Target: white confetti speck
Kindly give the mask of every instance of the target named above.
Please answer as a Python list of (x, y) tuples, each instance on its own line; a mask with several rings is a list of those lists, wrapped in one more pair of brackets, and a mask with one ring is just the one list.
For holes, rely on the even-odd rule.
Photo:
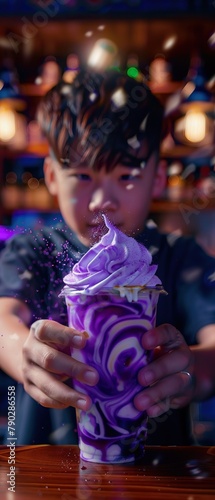
[(154, 460), (152, 462), (153, 465), (156, 466), (159, 464), (159, 458), (157, 457), (158, 458), (154, 458)]
[(90, 94), (89, 97), (89, 98), (92, 102), (95, 101), (95, 100), (97, 96), (98, 95), (94, 92)]
[(149, 115), (147, 113), (147, 115), (141, 123), (140, 128), (141, 131), (144, 131), (146, 127), (147, 120)]
[(22, 248), (18, 251), (19, 255), (25, 256), (27, 253), (27, 249), (26, 248)]
[(211, 282), (215, 281), (215, 272), (213, 273), (212, 274), (208, 276), (208, 280)]
[(159, 250), (159, 248), (154, 246), (150, 246), (152, 247), (148, 247), (150, 248), (148, 249), (151, 254), (151, 255), (155, 255)]
[(113, 103), (114, 103), (116, 107), (120, 107), (125, 105), (127, 101), (127, 95), (124, 90), (123, 88), (119, 88), (119, 89), (115, 91), (112, 95), (111, 99)]
[(156, 228), (157, 226), (157, 224), (152, 220), (154, 219), (149, 219), (146, 224), (147, 227), (150, 228)]
[(198, 279), (202, 272), (202, 269), (200, 268), (192, 268), (188, 270), (183, 272), (183, 278), (186, 283), (191, 283), (197, 279)]
[(18, 276), (22, 279), (26, 279), (28, 280), (32, 279), (33, 275), (32, 273), (31, 273), (27, 270), (26, 270), (21, 274)]
[(129, 145), (130, 146), (134, 149), (138, 149), (140, 147), (140, 143), (137, 138), (136, 135), (132, 137), (127, 140), (127, 142)]
[(182, 232), (179, 228), (178, 230), (176, 230), (171, 233), (167, 236), (167, 240), (170, 246), (173, 246), (177, 240), (182, 234)]

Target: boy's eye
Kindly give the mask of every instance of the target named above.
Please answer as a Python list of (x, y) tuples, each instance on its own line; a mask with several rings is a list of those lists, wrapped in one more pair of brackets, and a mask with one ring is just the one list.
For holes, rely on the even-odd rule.
[(120, 176), (120, 179), (123, 181), (132, 181), (140, 177), (139, 174), (135, 173), (136, 174), (132, 173), (127, 173), (129, 174), (124, 174)]
[(77, 179), (78, 180), (83, 181), (87, 181), (91, 180), (91, 178), (89, 174), (76, 172), (72, 172), (68, 175), (71, 177), (73, 177)]
[(89, 175), (84, 173), (78, 173), (80, 174), (76, 174), (76, 177), (80, 180), (87, 181), (91, 179)]
[(133, 178), (132, 174), (124, 174), (122, 175), (121, 176), (121, 180), (127, 181), (132, 179)]

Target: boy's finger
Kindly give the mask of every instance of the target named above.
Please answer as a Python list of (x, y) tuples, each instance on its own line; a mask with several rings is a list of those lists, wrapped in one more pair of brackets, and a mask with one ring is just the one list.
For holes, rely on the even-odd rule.
[(38, 320), (31, 325), (31, 331), (36, 339), (44, 343), (52, 343), (58, 345), (62, 347), (73, 347), (80, 348), (84, 347), (86, 342), (87, 336), (86, 332), (80, 332), (51, 320)]
[[(91, 399), (88, 395), (80, 393), (69, 387), (65, 384), (58, 380), (49, 373), (42, 370), (36, 366), (30, 381), (26, 381), (25, 385), (25, 389), (31, 397), (44, 407), (55, 408), (65, 408), (69, 406), (72, 406), (86, 411), (90, 408), (92, 403)], [(42, 381), (38, 387), (38, 380)]]
[(29, 373), (33, 371), (35, 366), (37, 366), (48, 372), (58, 374), (62, 376), (67, 376), (67, 378), (71, 378), (79, 380), (88, 385), (93, 386), (98, 382), (99, 376), (97, 371), (89, 366), (81, 362), (74, 359), (70, 356), (54, 349), (50, 346), (38, 343), (35, 347), (34, 351), (30, 353), (30, 357), (26, 356), (27, 362), (23, 364), (23, 372), (27, 379)]
[(150, 385), (163, 378), (176, 373), (187, 370), (192, 364), (192, 353), (189, 349), (185, 349), (183, 347), (169, 352), (164, 354), (141, 369), (138, 374), (138, 380), (141, 385), (146, 386)]
[(142, 344), (145, 349), (154, 349), (159, 346), (163, 346), (166, 350), (170, 350), (178, 347), (185, 343), (184, 339), (179, 331), (173, 326), (169, 324), (163, 324), (144, 333), (142, 337)]
[[(157, 416), (163, 413), (168, 410), (171, 406), (171, 398), (176, 398), (176, 395), (186, 395), (186, 391), (190, 388), (190, 382), (188, 377), (184, 375), (183, 371), (170, 377), (166, 377), (166, 378), (141, 392), (134, 398), (134, 404), (136, 408), (140, 411), (146, 410), (149, 416)], [(159, 413), (154, 414), (157, 410)]]

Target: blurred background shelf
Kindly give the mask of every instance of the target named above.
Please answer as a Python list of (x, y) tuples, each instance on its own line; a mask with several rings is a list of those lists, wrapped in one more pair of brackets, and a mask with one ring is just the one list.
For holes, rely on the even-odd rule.
[[(40, 136), (35, 120), (37, 105), (51, 84), (44, 84), (44, 69), (47, 62), (52, 61), (61, 76), (68, 68), (68, 56), (74, 53), (80, 65), (85, 64), (95, 42), (101, 38), (109, 38), (119, 47), (119, 66), (126, 72), (132, 60), (138, 71), (138, 76), (146, 82), (165, 106), (172, 98), (172, 105), (179, 98), (187, 80), (193, 57), (199, 57), (203, 65), (206, 88), (211, 94), (214, 104), (215, 88), (215, 11), (214, 2), (210, 0), (167, 1), (163, 2), (147, 0), (143, 2), (118, 2), (104, 0), (103, 2), (77, 1), (60, 2), (29, 0), (1, 0), (0, 5), (1, 12), (0, 25), (0, 70), (5, 64), (12, 72), (25, 106), (24, 113), (27, 126), (27, 140), (25, 144), (18, 141), (9, 147), (0, 142), (0, 225), (0, 248), (13, 232), (23, 228), (36, 229), (45, 224), (55, 225), (60, 217), (56, 200), (50, 196), (44, 184), (43, 173), (43, 160), (48, 151), (46, 141)], [(164, 232), (196, 235), (204, 227), (208, 232), (215, 231), (215, 183), (214, 179), (215, 149), (215, 133), (213, 143), (199, 147), (182, 144), (173, 138), (172, 117), (167, 123), (167, 136), (161, 147), (161, 159), (167, 168), (167, 183), (164, 197), (151, 203), (150, 215)], [(194, 429), (200, 444), (215, 444), (215, 399), (194, 407)], [(2, 420), (0, 415), (0, 439), (5, 430), (5, 394), (1, 394)], [(159, 58), (164, 61), (159, 74), (154, 72), (153, 65)], [(5, 391), (9, 380), (0, 374)]]

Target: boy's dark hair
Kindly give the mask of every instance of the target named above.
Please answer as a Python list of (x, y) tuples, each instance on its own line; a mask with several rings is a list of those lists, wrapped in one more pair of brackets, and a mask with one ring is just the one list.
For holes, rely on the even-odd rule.
[(39, 105), (37, 115), (38, 121), (43, 132), (47, 138), (53, 153), (62, 166), (77, 166), (84, 163), (95, 169), (99, 169), (103, 166), (110, 170), (119, 163), (133, 167), (144, 167), (146, 161), (154, 151), (158, 156), (162, 127), (163, 109), (160, 103), (145, 84), (116, 71), (110, 70), (100, 74), (89, 70), (82, 70), (71, 84), (61, 82), (51, 89), (42, 100)]

